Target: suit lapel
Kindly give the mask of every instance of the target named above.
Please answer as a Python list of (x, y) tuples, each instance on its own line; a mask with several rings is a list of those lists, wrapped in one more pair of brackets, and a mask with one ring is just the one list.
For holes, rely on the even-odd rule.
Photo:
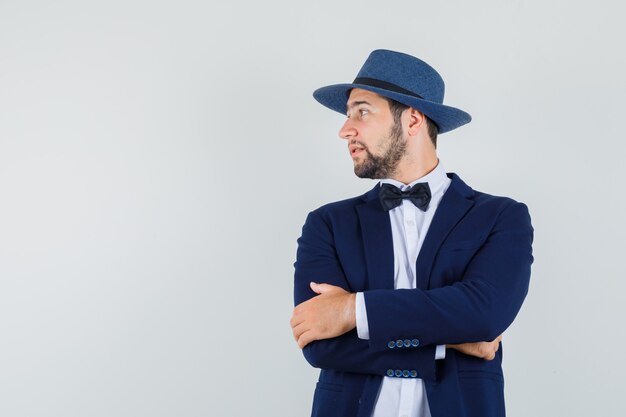
[(416, 262), (416, 266), (417, 288), (424, 289), (428, 289), (430, 285), (430, 275), (435, 257), (441, 245), (453, 228), (462, 218), (473, 205), (474, 201), (470, 198), (473, 194), (473, 190), (468, 186), (454, 173), (448, 173), (447, 176), (451, 179), (451, 183), (441, 200), (430, 225)]
[(388, 212), (383, 209), (378, 198), (378, 194), (380, 189), (380, 184), (378, 184), (371, 190), (362, 196), (364, 203), (356, 206), (357, 213), (358, 213), (365, 254), (365, 258), (368, 274), (368, 289), (394, 289), (394, 257), (391, 224)]
[[(368, 289), (394, 289), (394, 257), (391, 224), (389, 213), (382, 208), (378, 196), (381, 184), (377, 184), (374, 188), (361, 197), (364, 202), (355, 207), (359, 218), (365, 253), (365, 258), (368, 274)], [(441, 245), (454, 227), (474, 204), (473, 197), (474, 191), (468, 186), (454, 173), (448, 173), (451, 183), (439, 204), (419, 253), (416, 263), (417, 288), (428, 289), (430, 284), (430, 275), (435, 257)]]

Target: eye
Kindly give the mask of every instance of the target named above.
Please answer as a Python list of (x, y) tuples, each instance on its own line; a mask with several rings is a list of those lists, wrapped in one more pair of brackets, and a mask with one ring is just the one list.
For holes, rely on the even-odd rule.
[[(371, 112), (367, 109), (361, 108), (362, 109), (358, 109), (357, 112), (360, 118), (361, 117), (368, 115)], [(348, 119), (352, 116), (350, 115), (352, 114), (348, 113), (347, 112), (346, 116)]]

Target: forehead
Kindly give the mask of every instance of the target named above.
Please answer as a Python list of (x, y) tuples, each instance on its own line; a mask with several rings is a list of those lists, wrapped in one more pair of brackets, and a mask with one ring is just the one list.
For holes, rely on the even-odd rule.
[(360, 102), (366, 102), (372, 105), (376, 106), (380, 106), (386, 103), (388, 101), (379, 94), (363, 89), (355, 88), (350, 91), (347, 103), (347, 107), (350, 108), (351, 105), (357, 104)]

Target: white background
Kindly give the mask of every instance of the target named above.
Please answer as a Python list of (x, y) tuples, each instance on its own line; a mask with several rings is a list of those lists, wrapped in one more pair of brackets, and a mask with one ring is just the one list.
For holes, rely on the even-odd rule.
[(0, 416), (307, 416), (318, 371), (308, 366), (291, 337), (292, 284), (296, 242), (307, 212), (325, 203), (363, 193), (375, 184), (355, 177), (346, 144), (336, 136), (344, 117), (320, 106), (310, 95), (317, 86), (352, 81), (371, 49), (388, 48), (419, 56), (439, 70), (447, 84), (446, 103), (470, 112), (473, 123), (439, 137), (439, 155), (446, 170), (457, 173), (476, 190), (515, 198), (528, 204), (535, 229), (535, 253), (530, 293), (517, 320), (504, 336), (508, 416), (620, 416), (626, 413), (623, 399), (624, 235), (624, 137), (622, 125), (626, 92), (622, 3), (603, 1), (342, 2), (246, 1), (217, 6), (205, 1), (0, 1)]

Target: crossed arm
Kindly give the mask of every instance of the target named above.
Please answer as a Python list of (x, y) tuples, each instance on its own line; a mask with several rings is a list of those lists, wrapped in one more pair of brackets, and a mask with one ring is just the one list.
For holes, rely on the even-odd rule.
[[(329, 226), (318, 213), (312, 212), (307, 219), (299, 242), (295, 281), (295, 308), (291, 323), (294, 336), (308, 361), (323, 368), (370, 373), (383, 373), (382, 363), (397, 363), (398, 368), (416, 362), (421, 375), (432, 375), (434, 371), (434, 344), (440, 344), (488, 359), (495, 353), (502, 333), (514, 319), (526, 295), (532, 260), (532, 228), (526, 205), (515, 202), (502, 210), (486, 243), (475, 255), (462, 276), (454, 285), (430, 290), (374, 290), (364, 292), (372, 340), (364, 341), (356, 337), (354, 311), (355, 295), (351, 291), (335, 252), (332, 234)], [(392, 340), (393, 334), (422, 335), (420, 348), (405, 350), (404, 357), (386, 348), (386, 340)], [(337, 369), (334, 358), (344, 358), (343, 369)], [(384, 319), (388, 314), (402, 318), (391, 322)], [(310, 281), (324, 279), (325, 284), (311, 285)], [(372, 366), (380, 360), (380, 366)], [(487, 343), (479, 340), (493, 340)]]
[[(319, 295), (312, 298), (296, 306), (290, 322), (294, 338), (301, 349), (313, 341), (327, 339), (343, 335), (356, 327), (355, 306), (356, 295), (336, 286), (311, 282), (310, 285), (312, 290)], [(448, 344), (446, 347), (455, 349), (465, 354), (488, 360), (494, 359), (500, 343), (502, 335), (490, 342), (477, 342), (458, 344)]]

